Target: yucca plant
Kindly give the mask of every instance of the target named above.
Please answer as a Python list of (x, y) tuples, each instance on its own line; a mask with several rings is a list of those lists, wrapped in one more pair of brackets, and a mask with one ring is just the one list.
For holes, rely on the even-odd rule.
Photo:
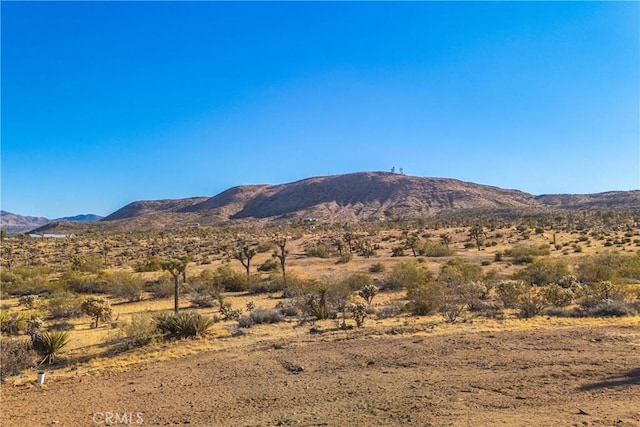
[(198, 313), (190, 312), (184, 312), (174, 315), (171, 322), (176, 335), (186, 338), (187, 337), (195, 337), (204, 335), (207, 331), (214, 323), (213, 319), (208, 318)]
[(32, 343), (33, 347), (40, 355), (44, 357), (40, 364), (48, 363), (49, 364), (53, 363), (56, 355), (68, 344), (70, 340), (67, 331), (57, 331), (48, 331), (43, 333), (37, 332), (33, 333), (32, 338)]

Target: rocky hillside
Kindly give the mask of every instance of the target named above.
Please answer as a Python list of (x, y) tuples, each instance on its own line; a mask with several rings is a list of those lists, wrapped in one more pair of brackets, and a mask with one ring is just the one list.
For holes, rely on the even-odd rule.
[(156, 226), (183, 225), (191, 223), (210, 224), (233, 222), (244, 220), (286, 220), (313, 218), (329, 222), (343, 222), (398, 217), (430, 216), (449, 212), (474, 211), (529, 212), (560, 208), (629, 208), (640, 207), (640, 191), (615, 192), (587, 195), (552, 195), (536, 196), (516, 190), (510, 190), (451, 179), (439, 178), (415, 177), (385, 172), (363, 172), (350, 174), (316, 177), (279, 185), (253, 185), (233, 187), (211, 198), (200, 197), (187, 199), (135, 202), (108, 216), (103, 222), (118, 220), (135, 226), (152, 224)]
[[(285, 221), (312, 218), (325, 222), (344, 222), (401, 217), (405, 218), (463, 213), (496, 212), (514, 214), (547, 212), (557, 209), (619, 209), (640, 208), (640, 191), (614, 192), (585, 195), (548, 195), (536, 196), (517, 190), (510, 190), (451, 179), (419, 177), (383, 172), (362, 172), (357, 173), (309, 178), (290, 183), (275, 185), (249, 185), (233, 187), (212, 197), (198, 197), (172, 200), (138, 201), (127, 205), (91, 226), (107, 230), (118, 229), (163, 228), (198, 224), (211, 225), (251, 222)], [(50, 231), (61, 228), (51, 224), (42, 228)], [(73, 230), (79, 229), (76, 223)]]

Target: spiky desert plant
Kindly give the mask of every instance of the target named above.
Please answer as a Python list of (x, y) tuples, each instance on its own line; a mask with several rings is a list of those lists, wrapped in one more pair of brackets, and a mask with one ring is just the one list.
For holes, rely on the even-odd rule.
[(43, 333), (37, 332), (32, 335), (32, 343), (33, 347), (40, 355), (44, 357), (40, 364), (47, 363), (51, 364), (59, 353), (70, 341), (68, 332), (64, 331), (57, 331), (48, 331)]

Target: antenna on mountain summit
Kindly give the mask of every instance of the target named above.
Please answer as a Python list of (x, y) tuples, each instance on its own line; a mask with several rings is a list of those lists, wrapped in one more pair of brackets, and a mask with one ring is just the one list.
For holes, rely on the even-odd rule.
[(391, 173), (395, 173), (395, 167), (394, 165), (391, 169)]

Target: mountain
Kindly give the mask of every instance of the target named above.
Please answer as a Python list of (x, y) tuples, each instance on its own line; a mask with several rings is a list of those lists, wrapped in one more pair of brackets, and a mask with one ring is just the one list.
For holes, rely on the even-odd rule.
[(74, 216), (68, 217), (64, 217), (51, 220), (51, 222), (58, 222), (62, 221), (71, 222), (95, 222), (100, 220), (104, 217), (98, 215), (92, 214), (80, 214)]
[(210, 198), (201, 197), (186, 199), (133, 202), (103, 219), (101, 223), (117, 220), (129, 222), (129, 226), (165, 226), (192, 224), (206, 224), (210, 225), (230, 222), (288, 220), (315, 218), (327, 222), (344, 222), (399, 217), (433, 216), (441, 213), (490, 211), (513, 212), (540, 212), (552, 209), (601, 208), (640, 208), (640, 191), (612, 192), (587, 195), (548, 195), (536, 196), (520, 191), (443, 178), (416, 177), (384, 172), (362, 172), (340, 175), (313, 177), (290, 183), (275, 185), (247, 185), (234, 187)]
[[(498, 213), (505, 215), (537, 214), (569, 209), (640, 209), (640, 190), (580, 195), (546, 195), (536, 196), (520, 191), (444, 178), (417, 177), (385, 172), (360, 172), (349, 174), (315, 177), (278, 185), (247, 185), (232, 187), (212, 197), (196, 197), (181, 199), (137, 201), (129, 204), (90, 226), (102, 230), (158, 229), (192, 225), (221, 225), (294, 221), (312, 218), (325, 222), (346, 222), (392, 218), (411, 218), (441, 215), (476, 215), (480, 213)], [(43, 232), (79, 232), (89, 226), (78, 223), (47, 224), (37, 230)]]
[(10, 234), (31, 230), (49, 223), (48, 218), (41, 217), (23, 216), (4, 211), (0, 211), (0, 228)]
[(52, 223), (63, 222), (93, 222), (98, 221), (104, 217), (92, 214), (85, 214), (55, 219), (52, 220), (44, 217), (35, 217), (19, 215), (4, 211), (0, 211), (0, 228), (10, 234), (29, 231), (46, 225)]

